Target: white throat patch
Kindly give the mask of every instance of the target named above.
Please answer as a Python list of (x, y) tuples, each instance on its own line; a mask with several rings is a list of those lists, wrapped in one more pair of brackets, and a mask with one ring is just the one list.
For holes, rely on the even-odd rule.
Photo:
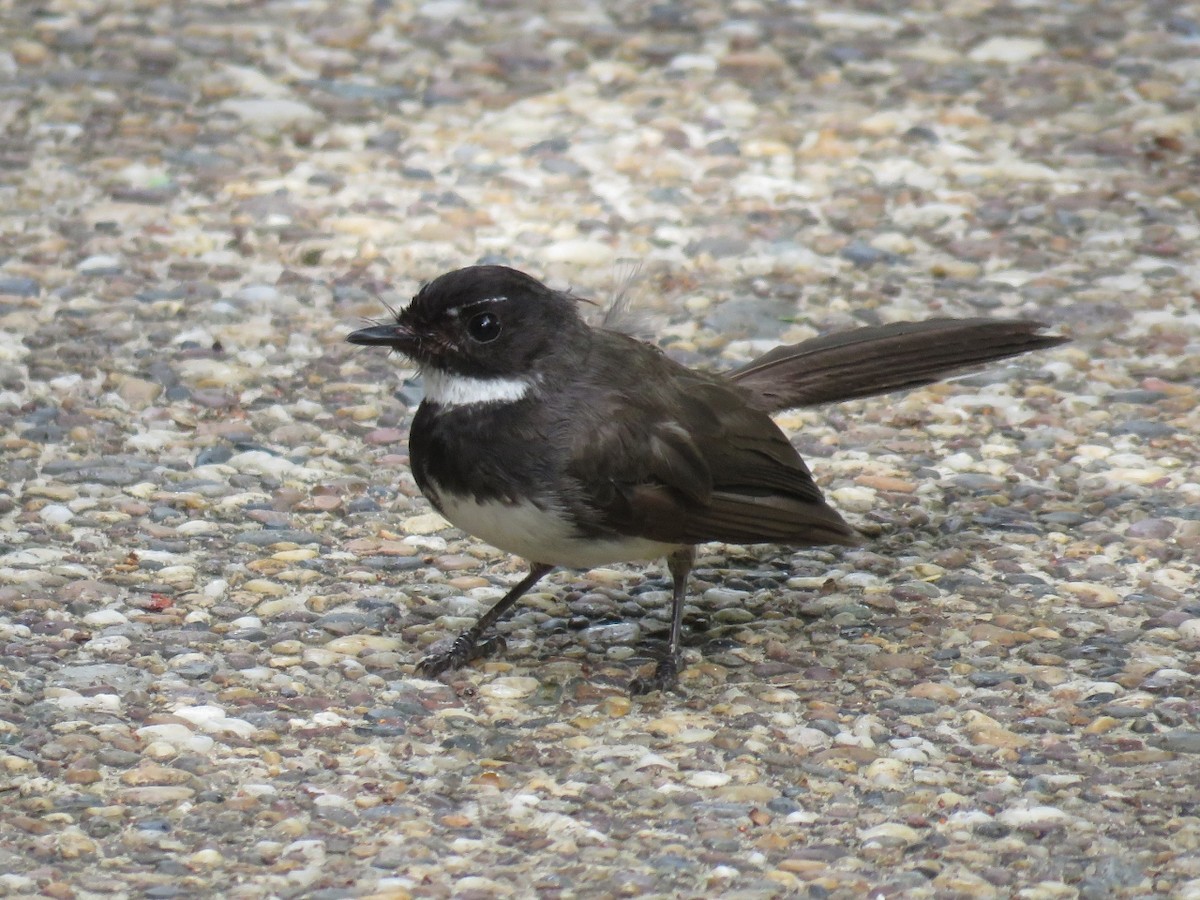
[(513, 403), (525, 397), (533, 385), (533, 379), (528, 377), (511, 377), (477, 378), (429, 369), (423, 372), (425, 397), (428, 402), (446, 407), (463, 406), (494, 403)]

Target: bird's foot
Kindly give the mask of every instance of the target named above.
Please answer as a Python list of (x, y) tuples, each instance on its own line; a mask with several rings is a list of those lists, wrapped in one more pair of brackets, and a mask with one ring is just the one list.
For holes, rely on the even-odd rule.
[(466, 631), (457, 637), (446, 650), (427, 655), (416, 666), (417, 673), (432, 678), (446, 672), (459, 669), (476, 659), (485, 657), (502, 651), (506, 645), (504, 638), (496, 633), (479, 638)]
[(656, 691), (666, 692), (675, 689), (678, 684), (679, 661), (670, 655), (658, 662), (654, 672), (651, 676), (644, 678), (640, 676), (635, 678), (630, 682), (629, 691), (632, 696), (644, 695)]

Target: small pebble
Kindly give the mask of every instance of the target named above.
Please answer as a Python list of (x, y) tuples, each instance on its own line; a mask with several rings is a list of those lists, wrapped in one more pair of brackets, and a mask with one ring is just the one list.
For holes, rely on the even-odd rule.
[[(66, 0), (4, 7), (4, 237), (0, 267), (0, 786), (8, 832), (0, 895), (51, 897), (249, 895), (312, 897), (713, 896), (1200, 897), (1194, 830), (1200, 519), (1196, 274), (1196, 15), (1179, 5), (967, 6), (784, 4), (521, 5), (460, 0), (343, 4), (137, 5), (137, 17)], [(362, 324), (386, 322), (440, 271), (473, 263), (514, 265), (573, 293), (590, 322), (627, 288), (626, 328), (690, 367), (727, 371), (777, 347), (882, 324), (942, 317), (1033, 318), (1072, 342), (913, 387), (897, 362), (898, 391), (784, 411), (775, 418), (824, 496), (863, 537), (860, 547), (703, 543), (687, 589), (679, 686), (631, 696), (666, 651), (672, 584), (661, 559), (551, 572), (484, 635), (481, 657), (433, 677), (418, 664), (481, 616), (526, 571), (522, 562), (449, 525), (419, 492), (410, 462), (423, 378), (411, 359), (342, 340)], [(522, 427), (517, 410), (505, 437), (537, 456), (563, 435)], [(482, 465), (478, 483), (503, 496), (508, 480)]]

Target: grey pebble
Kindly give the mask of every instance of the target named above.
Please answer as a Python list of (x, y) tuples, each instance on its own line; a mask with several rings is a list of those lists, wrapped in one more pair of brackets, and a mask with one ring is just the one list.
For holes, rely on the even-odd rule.
[(150, 683), (151, 677), (147, 672), (130, 666), (111, 663), (94, 663), (90, 664), (61, 666), (50, 675), (50, 682), (55, 685), (75, 689), (92, 687), (96, 685), (107, 685), (120, 692), (143, 688)]
[(359, 559), (359, 564), (371, 569), (382, 571), (407, 571), (419, 568), (425, 564), (423, 558), (416, 556), (371, 556)]
[(1177, 433), (1178, 429), (1166, 423), (1150, 420), (1130, 419), (1110, 427), (1110, 433), (1114, 435), (1132, 434), (1138, 437), (1149, 439), (1168, 437)]
[(602, 645), (625, 645), (634, 643), (639, 640), (642, 633), (641, 627), (635, 622), (619, 622), (613, 623), (589, 626), (580, 632), (580, 639), (586, 643)]
[(925, 715), (936, 711), (941, 707), (937, 702), (926, 698), (893, 698), (882, 702), (880, 706), (902, 715)]
[(39, 283), (32, 278), (16, 277), (0, 277), (0, 295), (7, 295), (27, 297), (37, 296), (41, 290)]
[(878, 263), (894, 264), (902, 260), (897, 255), (874, 247), (860, 240), (852, 240), (841, 252), (841, 256), (860, 267), (868, 267)]
[(1158, 745), (1165, 749), (1180, 753), (1191, 754), (1200, 753), (1200, 730), (1182, 729), (1174, 729), (1159, 736)]
[(303, 545), (325, 543), (321, 536), (311, 532), (292, 529), (262, 529), (239, 532), (236, 536), (236, 542), (263, 547), (285, 542)]
[[(1017, 29), (1003, 11), (921, 5), (763, 4), (538, 5), (434, 0), (417, 4), (148, 4), (134, 17), (67, 0), (8, 6), (0, 22), (6, 130), (0, 151), (7, 228), (0, 266), (0, 797), (0, 893), (95, 896), (463, 897), (611, 895), (698, 896), (1192, 896), (1200, 876), (1186, 841), (1197, 759), (1195, 581), (1198, 397), (1190, 341), (1200, 326), (1193, 295), (1195, 15), (1121, 0), (1082, 11), (1026, 3)], [(406, 359), (344, 345), (348, 329), (389, 315), (440, 270), (477, 261), (515, 265), (605, 305), (627, 257), (641, 260), (632, 311), (669, 356), (708, 369), (736, 366), (773, 345), (862, 325), (939, 316), (1035, 317), (1074, 342), (938, 386), (781, 414), (779, 421), (832, 501), (870, 536), (862, 549), (703, 545), (685, 612), (686, 662), (678, 693), (628, 698), (629, 678), (650, 671), (667, 631), (671, 587), (659, 564), (552, 573), (502, 627), (509, 651), (429, 679), (413, 667), (437, 640), (448, 640), (520, 572), (512, 559), (436, 522), (412, 481), (405, 434), (424, 389)], [(911, 494), (869, 488), (878, 478), (913, 482)]]
[(1156, 518), (1146, 518), (1132, 524), (1126, 529), (1127, 536), (1137, 538), (1162, 540), (1171, 537), (1176, 531), (1176, 525), (1169, 520)]

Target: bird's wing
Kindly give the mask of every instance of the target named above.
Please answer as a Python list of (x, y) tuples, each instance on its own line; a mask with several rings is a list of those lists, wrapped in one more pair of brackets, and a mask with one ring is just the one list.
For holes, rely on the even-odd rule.
[(715, 377), (693, 372), (662, 359), (669, 377), (634, 380), (604, 380), (607, 390), (594, 383), (580, 405), (590, 426), (579, 431), (569, 454), (568, 476), (577, 487), (575, 498), (591, 514), (578, 517), (597, 522), (601, 531), (682, 544), (710, 541), (806, 545), (858, 543), (857, 533), (825, 502), (807, 467), (769, 415), (748, 405), (745, 392)]

